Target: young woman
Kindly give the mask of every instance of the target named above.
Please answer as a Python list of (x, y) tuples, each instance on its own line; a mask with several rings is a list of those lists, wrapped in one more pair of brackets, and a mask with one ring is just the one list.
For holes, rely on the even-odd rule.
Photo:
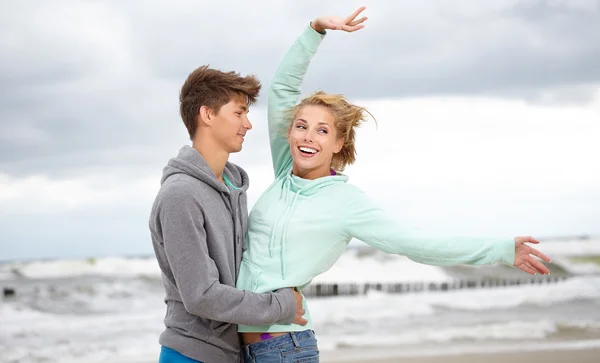
[[(348, 177), (338, 172), (355, 160), (354, 128), (366, 119), (366, 110), (350, 103), (342, 96), (318, 92), (296, 104), (299, 98), (301, 83), (310, 62), (327, 30), (341, 30), (352, 32), (361, 29), (366, 18), (354, 20), (365, 8), (360, 8), (347, 18), (321, 17), (314, 20), (293, 45), (284, 58), (274, 76), (269, 90), (268, 111), (270, 141), (275, 180), (259, 199), (250, 214), (246, 249), (237, 283), (238, 288), (261, 293), (291, 286), (300, 290), (316, 276), (328, 270), (342, 254), (351, 238), (357, 238), (385, 252), (404, 255), (417, 262), (434, 265), (475, 264), (490, 264), (500, 262), (518, 267), (529, 273), (549, 273), (548, 269), (530, 254), (548, 261), (548, 257), (524, 243), (539, 243), (531, 237), (508, 238), (503, 240), (479, 239), (435, 239), (414, 235), (370, 201), (360, 189), (347, 183)], [(318, 351), (309, 311), (305, 305), (307, 325), (238, 326), (243, 339), (246, 362), (318, 362)], [(379, 177), (386, 177), (383, 169)]]

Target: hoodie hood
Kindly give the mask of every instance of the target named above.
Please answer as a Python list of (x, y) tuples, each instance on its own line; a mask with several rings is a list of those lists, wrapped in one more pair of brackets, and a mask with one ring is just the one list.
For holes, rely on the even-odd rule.
[(289, 222), (293, 214), (299, 196), (309, 197), (322, 189), (334, 184), (341, 183), (346, 183), (348, 180), (348, 176), (339, 173), (335, 175), (319, 178), (312, 180), (301, 178), (292, 174), (290, 169), (282, 179), (282, 193), (280, 198), (283, 202), (285, 207), (284, 211), (277, 219), (276, 223), (271, 226), (271, 232), (268, 245), (269, 251), (269, 255), (272, 259), (274, 256), (275, 245), (277, 244), (280, 248), (281, 278), (285, 280), (286, 258), (285, 252), (287, 231)]
[(338, 183), (346, 183), (350, 179), (346, 175), (339, 173), (335, 175), (323, 177), (311, 180), (301, 178), (291, 173), (291, 170), (285, 177), (284, 185), (293, 193), (309, 196), (330, 185)]
[[(229, 193), (227, 186), (219, 181), (200, 153), (189, 145), (185, 145), (179, 151), (178, 155), (170, 160), (164, 168), (161, 180), (161, 185), (170, 177), (179, 174), (185, 174), (201, 181), (218, 191), (225, 193)], [(249, 178), (246, 172), (241, 168), (233, 163), (227, 162), (223, 173), (225, 181), (232, 184), (233, 188), (245, 191), (249, 188)]]

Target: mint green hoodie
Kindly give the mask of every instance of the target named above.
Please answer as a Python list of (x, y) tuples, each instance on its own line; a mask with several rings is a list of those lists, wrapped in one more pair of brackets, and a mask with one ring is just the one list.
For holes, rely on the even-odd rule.
[[(292, 174), (292, 159), (285, 133), (289, 123), (284, 113), (299, 101), (301, 84), (310, 62), (324, 36), (315, 31), (309, 26), (296, 41), (283, 59), (272, 80), (268, 96), (268, 116), (271, 148), (275, 180), (256, 203), (249, 217), (246, 252), (244, 253), (237, 282), (237, 288), (259, 293), (273, 291), (283, 287), (302, 287), (307, 285), (313, 278), (329, 269), (339, 258), (352, 238), (358, 239), (388, 253), (404, 255), (417, 262), (441, 266), (461, 264), (490, 264), (502, 262), (508, 265), (513, 265), (515, 244), (513, 238), (502, 240), (467, 238), (430, 238), (413, 233), (400, 222), (392, 218), (370, 200), (359, 188), (347, 183), (348, 177), (340, 174), (311, 180), (302, 179)], [(300, 331), (313, 328), (310, 314), (305, 302), (307, 325), (239, 326), (238, 332), (279, 332)]]

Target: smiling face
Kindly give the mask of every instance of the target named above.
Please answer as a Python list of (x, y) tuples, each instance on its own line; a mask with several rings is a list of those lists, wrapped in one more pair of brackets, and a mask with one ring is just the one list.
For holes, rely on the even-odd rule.
[(247, 116), (249, 109), (245, 97), (235, 97), (229, 102), (221, 107), (217, 114), (210, 114), (212, 133), (219, 146), (229, 153), (233, 153), (241, 151), (246, 133), (252, 126)]
[(343, 144), (343, 140), (337, 138), (337, 133), (335, 127), (335, 120), (332, 113), (325, 107), (314, 105), (308, 105), (300, 108), (294, 118), (291, 125), (288, 137), (291, 153), (293, 160), (293, 173), (296, 175), (306, 179), (314, 179), (325, 176), (330, 175), (330, 171), (333, 155), (341, 150)]

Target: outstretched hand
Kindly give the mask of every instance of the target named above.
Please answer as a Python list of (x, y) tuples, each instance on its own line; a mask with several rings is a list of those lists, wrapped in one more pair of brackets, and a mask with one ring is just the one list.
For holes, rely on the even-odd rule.
[(545, 274), (550, 274), (550, 270), (543, 264), (534, 257), (532, 255), (536, 256), (547, 262), (550, 262), (550, 258), (536, 249), (533, 248), (525, 243), (532, 243), (537, 244), (540, 242), (530, 236), (521, 236), (519, 237), (515, 237), (515, 255), (514, 266), (530, 274), (535, 275), (536, 273)]
[(366, 9), (366, 7), (360, 7), (349, 16), (345, 18), (336, 16), (324, 16), (316, 18), (311, 24), (311, 25), (315, 31), (322, 33), (326, 30), (342, 30), (348, 32), (353, 32), (362, 29), (364, 26), (363, 22), (367, 21), (367, 17), (363, 17), (357, 20), (355, 20), (360, 13)]

